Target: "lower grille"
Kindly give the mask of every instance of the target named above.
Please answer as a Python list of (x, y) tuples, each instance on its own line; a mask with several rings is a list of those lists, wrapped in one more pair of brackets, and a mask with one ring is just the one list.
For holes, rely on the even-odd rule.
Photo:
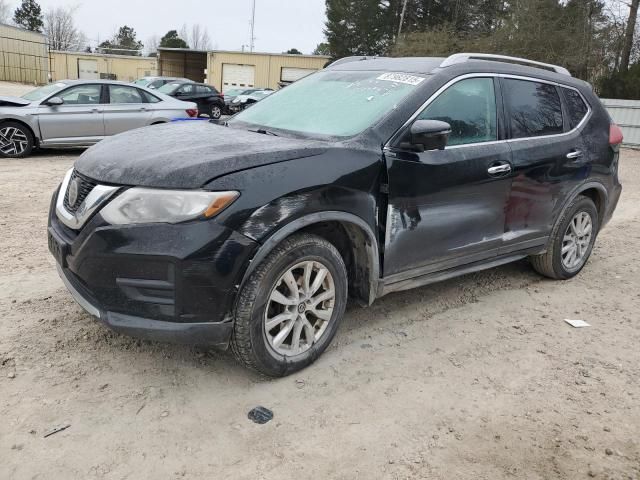
[[(98, 183), (80, 174), (75, 169), (72, 173), (64, 198), (64, 206), (67, 211), (74, 214), (85, 199), (97, 184)], [(77, 189), (76, 197), (73, 203), (70, 200), (70, 193), (72, 188)]]

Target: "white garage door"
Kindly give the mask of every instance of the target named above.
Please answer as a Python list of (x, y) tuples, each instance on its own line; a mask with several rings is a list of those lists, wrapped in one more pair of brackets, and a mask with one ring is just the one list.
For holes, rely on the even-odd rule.
[(283, 67), (281, 74), (281, 81), (286, 82), (294, 82), (310, 74), (315, 72), (317, 70), (311, 69), (299, 68)]
[(255, 87), (255, 66), (251, 65), (229, 64), (223, 64), (222, 73), (222, 77), (223, 91), (229, 88), (242, 87)]
[(98, 64), (98, 60), (89, 59), (78, 59), (78, 69), (79, 75), (77, 76), (81, 79), (99, 79)]

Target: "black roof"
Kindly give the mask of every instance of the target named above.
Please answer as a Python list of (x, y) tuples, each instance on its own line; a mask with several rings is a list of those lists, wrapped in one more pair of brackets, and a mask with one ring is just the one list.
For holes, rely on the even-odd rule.
[(526, 76), (578, 87), (583, 87), (591, 88), (588, 83), (571, 76), (542, 68), (503, 61), (484, 59), (473, 59), (443, 67), (440, 65), (447, 59), (439, 57), (348, 57), (337, 61), (327, 67), (327, 69), (339, 71), (391, 71), (427, 75), (442, 72), (446, 72), (452, 75), (462, 75), (466, 73), (494, 73)]

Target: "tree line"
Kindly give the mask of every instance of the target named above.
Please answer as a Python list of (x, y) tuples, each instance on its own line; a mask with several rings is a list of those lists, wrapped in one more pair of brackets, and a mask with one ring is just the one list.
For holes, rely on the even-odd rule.
[(328, 54), (333, 58), (355, 55), (421, 56), (444, 56), (463, 51), (511, 55), (565, 66), (576, 76), (592, 83), (601, 96), (620, 98), (640, 98), (640, 83), (639, 44), (636, 32), (636, 20), (639, 0), (546, 0), (326, 0), (327, 17), (325, 30), (326, 42), (318, 46), (316, 53)]
[(155, 56), (158, 47), (177, 48), (211, 49), (211, 41), (207, 28), (198, 24), (188, 26), (184, 24), (180, 30), (171, 30), (161, 37), (154, 35), (148, 39), (146, 50), (144, 43), (138, 39), (135, 29), (126, 25), (119, 27), (112, 37), (101, 42), (94, 42), (98, 45), (92, 48), (87, 37), (76, 25), (74, 17), (77, 7), (52, 7), (43, 12), (41, 7), (36, 0), (22, 0), (12, 13), (8, 0), (0, 0), (0, 23), (11, 23), (18, 27), (45, 34), (51, 49), (69, 51), (93, 51), (110, 54), (141, 56), (145, 51), (150, 56)]

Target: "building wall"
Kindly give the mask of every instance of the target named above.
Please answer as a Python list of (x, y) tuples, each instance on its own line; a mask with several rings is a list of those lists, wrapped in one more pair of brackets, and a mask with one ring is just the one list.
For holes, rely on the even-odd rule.
[(160, 50), (158, 53), (158, 74), (162, 76), (177, 77), (188, 78), (202, 84), (205, 80), (205, 70), (207, 67), (207, 53), (198, 51), (188, 50)]
[(48, 45), (44, 35), (6, 25), (0, 23), (0, 80), (36, 84), (43, 84), (47, 82), (48, 66)]
[(222, 70), (225, 63), (231, 64), (250, 65), (255, 66), (255, 87), (277, 89), (281, 76), (281, 68), (286, 67), (319, 70), (323, 68), (328, 61), (328, 57), (318, 56), (277, 54), (213, 51), (208, 53), (207, 70), (207, 82), (218, 89), (222, 89)]
[(91, 60), (97, 60), (98, 70), (101, 78), (109, 78), (128, 82), (147, 75), (157, 75), (157, 62), (155, 58), (145, 57), (113, 55), (92, 53), (51, 51), (51, 73), (52, 81), (67, 79), (75, 79), (79, 78), (78, 59)]

